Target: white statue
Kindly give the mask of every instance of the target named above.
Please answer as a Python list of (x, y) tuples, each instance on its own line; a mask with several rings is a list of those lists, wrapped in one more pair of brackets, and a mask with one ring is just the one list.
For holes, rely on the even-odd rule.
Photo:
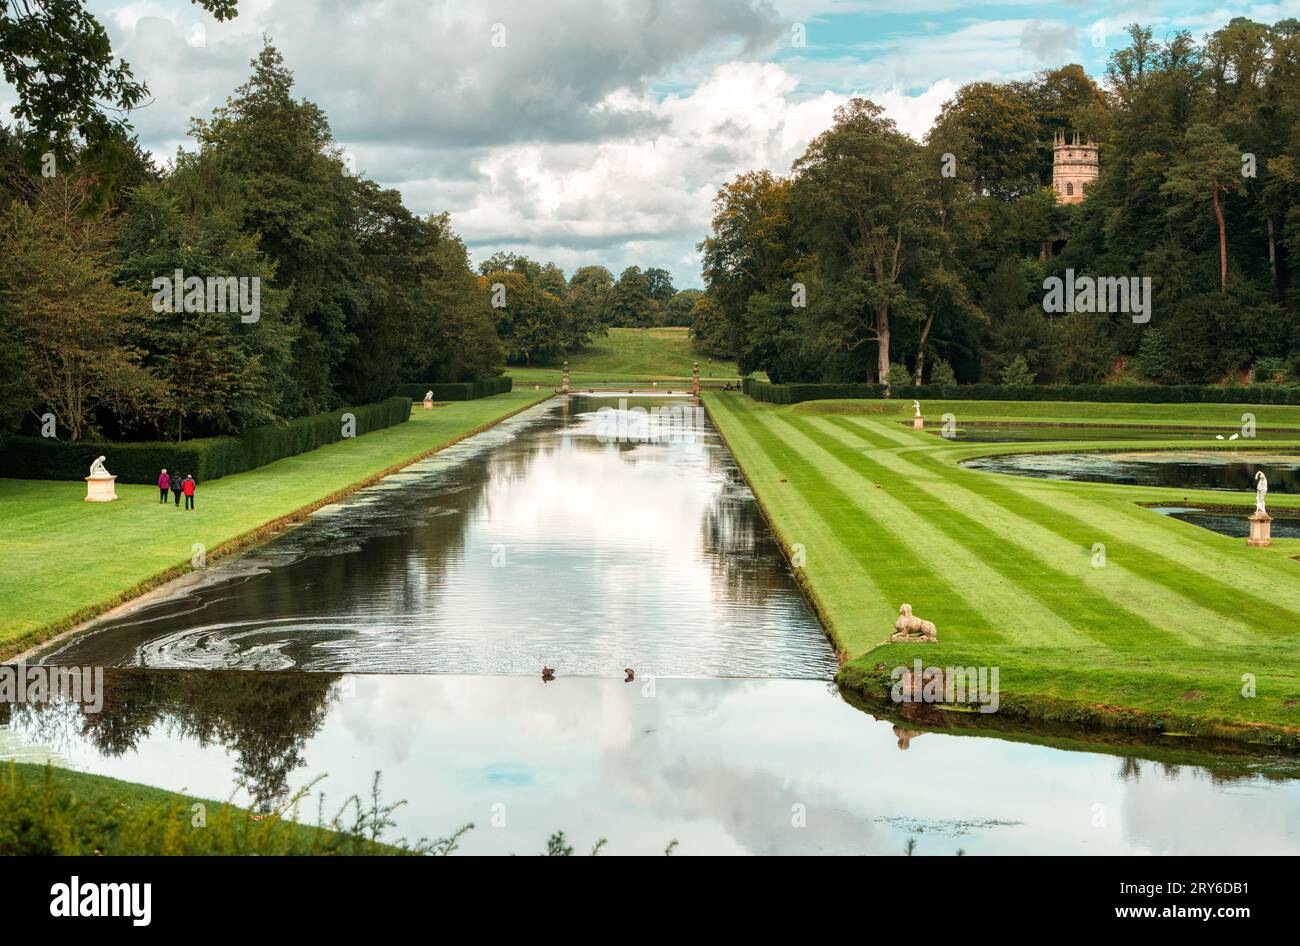
[(916, 417), (921, 417), (921, 407), (918, 400), (914, 400), (913, 405), (915, 414), (913, 415)]
[(431, 389), (425, 393), (424, 400), (427, 401), (431, 401), (433, 398), (433, 393)]
[(1268, 490), (1268, 484), (1267, 479), (1263, 471), (1259, 470), (1256, 474), (1256, 515), (1262, 516), (1267, 515), (1265, 507), (1265, 500)]
[(106, 469), (104, 463), (106, 457), (101, 455), (93, 461), (89, 471), (89, 476), (93, 478), (106, 478), (112, 476)]

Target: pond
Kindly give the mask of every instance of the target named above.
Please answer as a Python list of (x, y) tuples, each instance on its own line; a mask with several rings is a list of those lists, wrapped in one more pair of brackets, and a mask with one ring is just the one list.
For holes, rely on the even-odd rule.
[(306, 524), (238, 558), (197, 574), (167, 598), (97, 625), (92, 632), (50, 649), (48, 662), (107, 666), (536, 674), (547, 664), (565, 674), (621, 675), (624, 667), (659, 676), (831, 678), (836, 667), (833, 652), (739, 471), (709, 419), (686, 397), (551, 399), (315, 514)]
[[(993, 423), (983, 424), (968, 423), (945, 433), (941, 426), (927, 426), (926, 430), (933, 435), (960, 442), (1015, 442), (1183, 440), (1205, 444), (1216, 444), (1216, 436), (1225, 439), (1240, 431), (1236, 429), (1213, 430), (1201, 428), (1145, 426), (1061, 425), (1036, 424), (1006, 425)], [(1300, 440), (1300, 430), (1257, 430), (1254, 440)], [(912, 426), (909, 420), (904, 426)]]
[[(1253, 508), (1236, 514), (1217, 511), (1210, 511), (1196, 507), (1164, 506), (1151, 506), (1152, 511), (1228, 536), (1242, 538), (1248, 537), (1250, 533), (1249, 515)], [(1274, 515), (1270, 528), (1272, 538), (1300, 538), (1300, 518), (1285, 518)]]
[[(463, 838), (463, 853), (539, 854), (552, 831), (563, 830), (581, 854), (606, 837), (609, 853), (657, 854), (676, 839), (679, 854), (901, 854), (910, 837), (921, 855), (1036, 853), (1073, 854), (1300, 854), (1300, 782), (1281, 778), (1269, 764), (1195, 763), (1186, 741), (1170, 737), (1150, 746), (1074, 752), (1028, 742), (921, 732), (874, 718), (847, 703), (827, 682), (800, 680), (618, 680), (430, 674), (359, 675), (289, 672), (109, 670), (106, 675), (102, 713), (86, 713), (75, 703), (0, 705), (0, 754), (56, 763), (213, 799), (265, 808), (317, 777), (330, 814), (353, 792), (365, 796), (378, 769), (386, 801), (404, 800), (390, 837), (443, 837), (469, 821), (477, 826)], [(302, 814), (314, 822), (318, 805), (314, 794)]]
[(1195, 489), (1211, 489), (1255, 492), (1255, 471), (1264, 470), (1271, 493), (1300, 493), (1300, 455), (1220, 451), (1132, 451), (1068, 453), (1010, 454), (977, 458), (963, 462), (963, 466), (987, 471), (1050, 479)]

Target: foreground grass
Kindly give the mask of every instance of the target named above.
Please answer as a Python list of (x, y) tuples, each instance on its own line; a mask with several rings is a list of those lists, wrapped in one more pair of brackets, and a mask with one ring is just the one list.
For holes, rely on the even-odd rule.
[(382, 840), (397, 805), (384, 805), (378, 796), (378, 777), (373, 797), (364, 803), (360, 798), (348, 799), (333, 817), (319, 816), (316, 825), (293, 820), (307, 795), (301, 792), (281, 811), (260, 816), (232, 804), (195, 798), (117, 779), (47, 766), (8, 762), (0, 765), (0, 856), (93, 855), (378, 855), (451, 853), (459, 836), (430, 843)]
[[(1113, 448), (1117, 443), (959, 444), (899, 424), (911, 413), (910, 402), (813, 402), (787, 407), (758, 404), (739, 394), (708, 393), (705, 401), (788, 549), (802, 544), (806, 561), (799, 573), (839, 649), (849, 658), (840, 680), (861, 692), (884, 696), (888, 669), (922, 656), (929, 665), (1000, 667), (1001, 713), (1050, 719), (1162, 730), (1179, 729), (1252, 741), (1300, 744), (1300, 568), (1300, 540), (1278, 540), (1267, 550), (1153, 513), (1137, 504), (1185, 500), (1240, 507), (1246, 515), (1253, 503), (1249, 494), (1038, 480), (962, 469), (960, 459), (985, 453)], [(931, 422), (947, 409), (962, 419), (1161, 423), (1232, 426), (1249, 409), (1260, 426), (1300, 426), (1300, 408), (1230, 405), (1020, 404), (1001, 402), (930, 402), (924, 407)], [(938, 646), (887, 644), (902, 601), (940, 628)], [(1148, 440), (1129, 445), (1148, 450), (1187, 444)], [(1274, 496), (1270, 505), (1296, 507), (1300, 496)], [(1242, 695), (1246, 674), (1254, 679), (1255, 696)], [(1095, 567), (1098, 546), (1104, 546), (1105, 565)]]
[[(735, 380), (739, 375), (734, 361), (710, 359), (694, 351), (687, 328), (612, 328), (607, 336), (597, 338), (591, 346), (569, 357), (571, 383), (577, 385), (583, 382), (620, 381), (690, 380), (693, 362), (699, 361), (702, 378)], [(562, 360), (552, 365), (528, 367), (510, 367), (507, 372), (519, 384), (559, 385), (562, 377)]]
[(117, 484), (117, 503), (84, 503), (85, 482), (0, 480), (0, 602), (0, 660), (190, 569), (195, 543), (203, 545), (208, 561), (238, 548), (373, 479), (493, 423), (550, 395), (529, 389), (478, 400), (441, 405), (430, 411), (414, 410), (410, 421), (198, 486), (196, 511), (160, 506), (156, 487)]

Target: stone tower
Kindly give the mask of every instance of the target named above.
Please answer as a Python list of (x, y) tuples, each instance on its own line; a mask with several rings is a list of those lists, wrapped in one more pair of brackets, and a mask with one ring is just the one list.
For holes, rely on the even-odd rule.
[(1082, 141), (1078, 132), (1072, 133), (1072, 140), (1068, 140), (1065, 132), (1059, 131), (1054, 135), (1053, 156), (1053, 185), (1058, 203), (1077, 203), (1083, 199), (1085, 189), (1096, 179), (1099, 173), (1099, 146), (1090, 139)]

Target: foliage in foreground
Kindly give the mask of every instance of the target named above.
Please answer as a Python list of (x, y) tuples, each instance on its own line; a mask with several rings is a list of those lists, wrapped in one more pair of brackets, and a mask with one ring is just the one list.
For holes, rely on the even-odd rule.
[(464, 825), (447, 838), (430, 841), (385, 840), (383, 835), (395, 824), (391, 814), (404, 803), (383, 803), (378, 772), (368, 799), (352, 796), (328, 819), (321, 794), (315, 826), (294, 820), (313, 785), (298, 790), (282, 808), (262, 815), (230, 804), (204, 801), (151, 788), (51, 767), (11, 763), (0, 774), (0, 855), (388, 855), (451, 854), (471, 825)]
[[(380, 774), (376, 771), (369, 798), (348, 797), (333, 816), (326, 819), (324, 794), (319, 795), (316, 824), (298, 822), (298, 814), (316, 782), (299, 789), (281, 808), (261, 815), (231, 804), (205, 801), (146, 786), (59, 768), (10, 761), (0, 772), (0, 856), (103, 855), (231, 855), (358, 856), (449, 855), (457, 851), (461, 840), (475, 825), (466, 823), (447, 837), (430, 841), (386, 840), (384, 836), (396, 824), (391, 815), (406, 802), (383, 803)], [(543, 856), (571, 856), (576, 852), (561, 830), (549, 836)], [(597, 856), (608, 842), (601, 837), (589, 852)], [(674, 839), (665, 846), (664, 856), (671, 856), (679, 844)]]

